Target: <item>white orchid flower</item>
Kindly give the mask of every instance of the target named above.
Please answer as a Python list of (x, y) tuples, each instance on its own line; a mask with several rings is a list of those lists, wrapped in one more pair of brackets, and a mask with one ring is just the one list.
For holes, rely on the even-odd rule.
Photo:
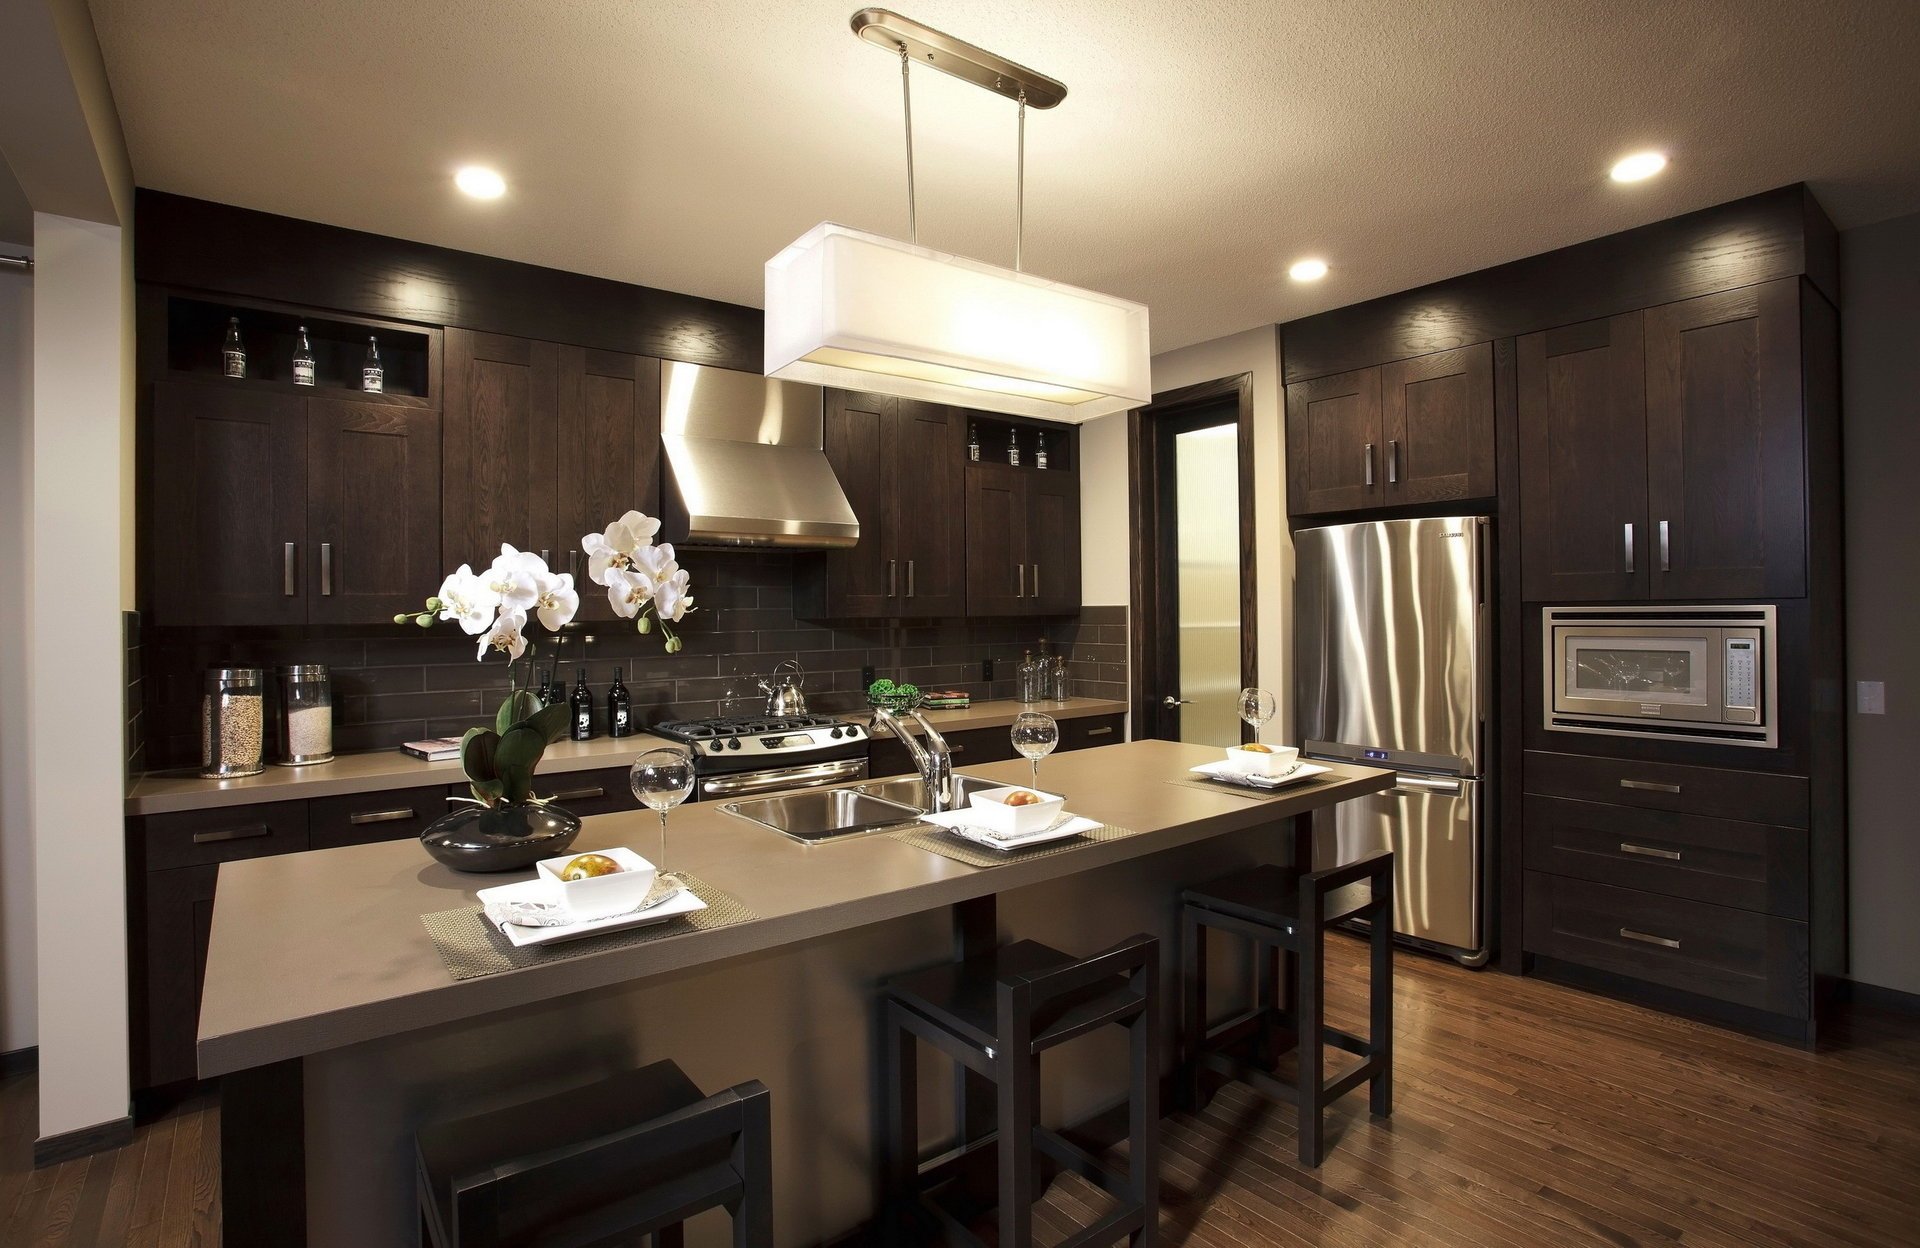
[(690, 575), (685, 569), (677, 569), (657, 584), (652, 597), (655, 612), (661, 619), (676, 622), (682, 619), (693, 603), (693, 596), (689, 593)]
[(547, 566), (538, 556), (529, 552), (520, 552), (510, 545), (503, 544), (500, 555), (493, 561), (483, 578), (487, 589), (496, 595), (502, 613), (512, 609), (523, 614), (535, 606), (538, 598), (539, 578), (547, 573)]
[(606, 583), (610, 605), (621, 618), (632, 619), (654, 595), (656, 583), (648, 574), (628, 568), (613, 568), (608, 571)]
[(550, 574), (536, 578), (537, 612), (540, 623), (549, 631), (558, 632), (574, 618), (579, 606), (579, 597), (574, 588), (572, 574), (563, 573), (556, 575)]
[(674, 547), (669, 542), (640, 548), (632, 553), (633, 565), (647, 574), (656, 584), (673, 576), (678, 570)]
[(440, 593), (433, 595), (440, 600), (440, 619), (457, 621), (468, 637), (476, 637), (493, 627), (493, 612), (500, 604), (500, 596), (487, 587), (486, 582), (474, 575), (471, 567), (463, 563), (440, 583)]
[(487, 635), (480, 641), (476, 657), (484, 660), (490, 648), (507, 653), (510, 661), (516, 661), (522, 657), (527, 647), (527, 641), (524, 634), (526, 619), (524, 611), (513, 609), (503, 609)]
[(595, 583), (610, 586), (607, 575), (610, 571), (631, 566), (638, 551), (651, 545), (652, 539), (661, 527), (661, 522), (636, 510), (631, 510), (610, 524), (603, 533), (584, 535), (581, 540), (582, 548), (589, 556), (588, 575)]

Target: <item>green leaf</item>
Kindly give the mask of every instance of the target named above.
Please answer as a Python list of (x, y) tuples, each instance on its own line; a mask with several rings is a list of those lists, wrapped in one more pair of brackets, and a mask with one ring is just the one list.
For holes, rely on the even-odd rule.
[(564, 703), (556, 703), (543, 708), (526, 721), (528, 725), (541, 733), (548, 744), (558, 742), (567, 736), (571, 722), (571, 709)]
[(523, 801), (530, 797), (533, 773), (546, 749), (547, 741), (540, 731), (528, 724), (522, 723), (515, 726), (502, 736), (495, 755), (495, 771), (504, 788), (504, 797), (511, 802)]
[(529, 719), (539, 708), (538, 700), (532, 692), (527, 690), (517, 690), (503, 700), (496, 715), (495, 730), (504, 737), (511, 728)]
[(483, 727), (475, 727), (468, 730), (463, 736), (460, 749), (460, 756), (465, 774), (476, 784), (497, 779), (497, 748), (500, 742), (498, 734)]
[(490, 807), (499, 801), (504, 790), (504, 786), (497, 779), (473, 782), (470, 787), (474, 797)]

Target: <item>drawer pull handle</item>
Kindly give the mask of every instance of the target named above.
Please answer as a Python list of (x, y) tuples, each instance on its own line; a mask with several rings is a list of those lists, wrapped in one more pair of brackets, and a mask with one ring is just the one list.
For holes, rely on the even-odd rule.
[(265, 837), (270, 835), (270, 828), (265, 823), (232, 828), (199, 832), (193, 833), (192, 840), (194, 844), (207, 844)]
[(1676, 861), (1680, 861), (1682, 857), (1682, 852), (1638, 845), (1622, 841), (1619, 846), (1619, 852)]
[(1668, 938), (1641, 932), (1624, 927), (1619, 930), (1619, 934), (1623, 938), (1676, 950), (1681, 949), (1681, 940)]
[(389, 810), (351, 813), (347, 822), (353, 825), (365, 825), (408, 820), (416, 817), (416, 812), (411, 808), (398, 808)]
[(963, 744), (954, 744), (949, 741), (948, 748), (950, 753), (954, 754), (963, 753), (967, 747)]
[(1680, 794), (1682, 790), (1682, 785), (1666, 783), (1625, 779), (1619, 781), (1620, 788), (1674, 794)]
[(1085, 735), (1090, 737), (1108, 735), (1112, 734), (1115, 730), (1113, 726), (1106, 726), (1088, 729)]
[(598, 798), (603, 798), (606, 794), (603, 786), (595, 786), (554, 793), (549, 800), (562, 802)]

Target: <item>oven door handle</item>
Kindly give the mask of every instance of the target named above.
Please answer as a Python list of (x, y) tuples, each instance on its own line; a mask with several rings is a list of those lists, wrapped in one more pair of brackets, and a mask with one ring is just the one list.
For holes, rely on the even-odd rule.
[(702, 781), (700, 787), (701, 797), (732, 797), (795, 789), (823, 787), (837, 783), (867, 778), (867, 760), (855, 758), (789, 768), (716, 777)]

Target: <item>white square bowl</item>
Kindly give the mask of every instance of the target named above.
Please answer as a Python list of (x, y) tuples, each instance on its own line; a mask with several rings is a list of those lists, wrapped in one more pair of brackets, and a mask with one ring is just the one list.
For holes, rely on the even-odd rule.
[[(658, 873), (653, 864), (630, 849), (617, 846), (598, 850), (587, 850), (536, 862), (538, 877), (554, 887), (577, 922), (619, 914), (639, 906), (649, 893)], [(561, 880), (561, 873), (570, 862), (586, 853), (597, 853), (614, 860), (622, 868), (618, 873), (572, 881)]]
[(1227, 759), (1240, 773), (1268, 777), (1277, 777), (1289, 773), (1298, 763), (1299, 751), (1297, 747), (1271, 747), (1271, 752), (1252, 751), (1240, 746), (1226, 748)]
[[(1041, 831), (1053, 823), (1063, 809), (1066, 798), (1019, 785), (974, 792), (970, 799), (971, 808), (981, 823), (993, 831), (1008, 836), (1022, 836)], [(1042, 802), (1015, 806), (1007, 805), (1005, 798), (1016, 792), (1031, 792), (1040, 797)]]

